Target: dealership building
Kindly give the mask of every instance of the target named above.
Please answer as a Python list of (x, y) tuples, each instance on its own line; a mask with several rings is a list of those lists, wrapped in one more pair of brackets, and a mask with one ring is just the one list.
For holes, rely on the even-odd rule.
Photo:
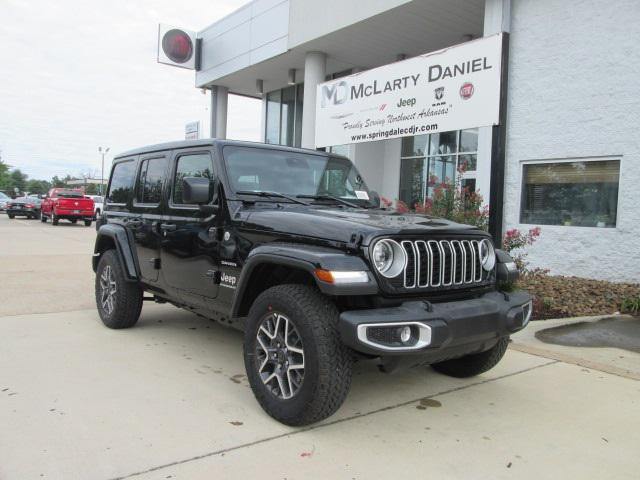
[(640, 115), (638, 80), (640, 76), (640, 3), (634, 0), (374, 0), (255, 0), (196, 34), (201, 47), (199, 68), (195, 71), (196, 87), (212, 90), (212, 136), (226, 138), (227, 95), (236, 94), (262, 99), (262, 140), (267, 143), (325, 149), (348, 156), (362, 173), (370, 189), (387, 198), (413, 206), (432, 196), (437, 183), (457, 181), (481, 194), (491, 210), (491, 229), (497, 236), (514, 227), (524, 231), (539, 225), (543, 233), (528, 255), (533, 267), (550, 268), (551, 273), (640, 283), (640, 135), (635, 131)]

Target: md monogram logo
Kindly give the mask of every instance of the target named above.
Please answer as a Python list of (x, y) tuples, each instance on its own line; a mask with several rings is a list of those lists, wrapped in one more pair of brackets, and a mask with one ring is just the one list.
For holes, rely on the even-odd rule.
[(329, 86), (324, 85), (322, 88), (321, 107), (325, 108), (328, 104), (333, 105), (338, 105), (343, 103), (347, 101), (349, 90), (348, 85), (346, 81), (341, 81)]

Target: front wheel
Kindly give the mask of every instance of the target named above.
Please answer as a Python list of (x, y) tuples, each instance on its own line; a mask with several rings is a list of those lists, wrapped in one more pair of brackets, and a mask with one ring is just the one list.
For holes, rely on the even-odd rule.
[(8, 218), (10, 219), (14, 219), (15, 217), (16, 216), (12, 214), (8, 214)]
[(47, 221), (47, 217), (44, 215), (42, 215), (40, 216), (40, 220), (42, 223), (46, 223)]
[(349, 350), (341, 341), (337, 329), (339, 313), (335, 305), (316, 290), (308, 286), (291, 284), (272, 287), (258, 296), (250, 310), (245, 330), (244, 347), (244, 358), (246, 371), (253, 393), (264, 410), (275, 419), (287, 425), (296, 426), (308, 425), (324, 419), (335, 413), (345, 400), (350, 386), (353, 360)]
[(138, 320), (141, 311), (143, 299), (143, 293), (138, 283), (127, 281), (117, 254), (115, 250), (108, 250), (101, 255), (96, 274), (95, 285), (95, 295), (98, 312), (104, 325), (113, 329), (131, 328)]
[(40, 212), (36, 212), (33, 217), (35, 219), (41, 219), (41, 214)]
[(59, 221), (58, 217), (54, 214), (56, 213), (52, 213), (51, 216), (51, 222), (54, 226), (58, 225)]
[(446, 375), (458, 378), (467, 378), (481, 374), (491, 369), (498, 364), (504, 355), (507, 349), (509, 341), (509, 337), (502, 337), (493, 347), (486, 351), (480, 353), (468, 355), (463, 357), (433, 364), (432, 367), (437, 371)]

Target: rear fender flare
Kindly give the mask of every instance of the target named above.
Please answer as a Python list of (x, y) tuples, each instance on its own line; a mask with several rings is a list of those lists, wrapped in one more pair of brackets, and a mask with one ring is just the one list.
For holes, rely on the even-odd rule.
[(131, 246), (132, 244), (125, 228), (119, 225), (105, 224), (100, 227), (97, 233), (92, 264), (95, 273), (102, 253), (108, 249), (104, 246), (114, 244), (127, 276), (127, 280), (136, 281), (140, 278), (139, 274), (139, 270), (134, 252)]

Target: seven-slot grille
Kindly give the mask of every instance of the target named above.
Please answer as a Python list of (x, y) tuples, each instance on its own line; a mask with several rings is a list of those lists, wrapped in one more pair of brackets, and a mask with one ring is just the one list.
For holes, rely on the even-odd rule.
[(487, 280), (488, 273), (483, 270), (480, 259), (480, 240), (406, 240), (399, 242), (406, 253), (407, 263), (403, 273), (403, 287), (407, 289), (456, 286), (480, 284)]

